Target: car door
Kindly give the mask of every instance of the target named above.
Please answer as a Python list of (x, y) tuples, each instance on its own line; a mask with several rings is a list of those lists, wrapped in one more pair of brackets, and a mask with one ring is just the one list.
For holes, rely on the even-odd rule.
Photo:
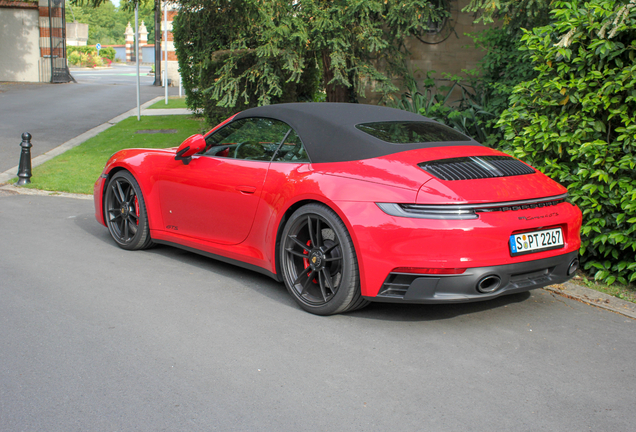
[(178, 161), (171, 162), (161, 175), (156, 184), (159, 189), (160, 203), (165, 229), (187, 236), (211, 242), (230, 245), (240, 243), (246, 239), (250, 231), (261, 197), (262, 188), (266, 177), (270, 162), (280, 143), (290, 130), (289, 126), (280, 121), (261, 118), (247, 118), (232, 122), (205, 138), (207, 145), (203, 153), (194, 156), (188, 164)]

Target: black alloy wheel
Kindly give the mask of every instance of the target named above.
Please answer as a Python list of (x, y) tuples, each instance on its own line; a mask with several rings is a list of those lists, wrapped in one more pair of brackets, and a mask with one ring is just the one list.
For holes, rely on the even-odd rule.
[(110, 180), (106, 188), (104, 202), (104, 217), (110, 233), (117, 244), (122, 248), (128, 250), (136, 250), (148, 248), (153, 245), (150, 235), (145, 203), (138, 183), (128, 171), (118, 171)]
[(287, 289), (303, 309), (317, 315), (329, 315), (357, 309), (367, 305), (368, 301), (361, 297), (357, 259), (351, 238), (342, 220), (329, 208), (320, 204), (308, 204), (295, 211), (286, 223), (281, 239), (280, 260), (282, 273)]

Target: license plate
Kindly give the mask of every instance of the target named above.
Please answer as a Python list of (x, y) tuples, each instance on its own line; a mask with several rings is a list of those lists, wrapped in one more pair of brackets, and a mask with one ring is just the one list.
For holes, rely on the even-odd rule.
[(564, 247), (564, 242), (561, 228), (555, 228), (553, 229), (536, 231), (519, 234), (514, 234), (510, 236), (510, 249), (512, 255), (517, 255), (542, 251)]

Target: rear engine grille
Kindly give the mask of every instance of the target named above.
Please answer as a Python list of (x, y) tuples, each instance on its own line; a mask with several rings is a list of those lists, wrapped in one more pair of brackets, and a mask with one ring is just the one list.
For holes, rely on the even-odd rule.
[(535, 170), (518, 160), (508, 156), (479, 156), (477, 157), (466, 157), (452, 158), (420, 163), (418, 166), (427, 172), (443, 180), (464, 180), (502, 177), (533, 174)]

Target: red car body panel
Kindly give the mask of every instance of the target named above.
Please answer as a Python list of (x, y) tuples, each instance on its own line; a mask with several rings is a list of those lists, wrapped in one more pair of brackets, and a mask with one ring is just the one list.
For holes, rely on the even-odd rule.
[[(195, 156), (189, 166), (174, 160), (174, 152), (167, 150), (126, 150), (117, 155), (106, 168), (105, 175), (115, 168), (125, 168), (135, 175), (144, 194), (153, 238), (178, 244), (260, 267), (276, 276), (276, 238), (285, 211), (297, 203), (308, 201), (322, 202), (336, 212), (349, 229), (359, 261), (362, 295), (374, 297), (389, 273), (397, 267), (465, 268), (508, 264), (544, 258), (579, 250), (581, 214), (577, 207), (565, 202), (553, 207), (522, 210), (524, 219), (520, 219), (521, 212), (488, 212), (473, 220), (429, 220), (394, 217), (382, 212), (375, 202), (455, 204), (510, 201), (560, 195), (567, 190), (539, 173), (527, 176), (473, 180), (469, 182), (451, 182), (435, 179), (413, 164), (431, 157), (428, 149), (411, 151), (355, 163), (301, 164), (259, 162)], [(562, 226), (565, 239), (565, 248), (514, 257), (509, 256), (508, 239), (512, 233)], [(490, 149), (457, 148), (452, 150), (452, 155), (484, 155), (500, 153)], [(397, 164), (404, 167), (405, 176), (396, 176), (386, 169)], [(102, 203), (96, 198), (96, 218), (104, 225)], [(104, 178), (96, 183), (96, 197), (103, 196)], [(206, 171), (218, 174), (205, 176)]]
[[(123, 150), (112, 156), (95, 185), (95, 216), (104, 225), (103, 197), (107, 178), (120, 169), (128, 170), (138, 182), (145, 200), (151, 239), (171, 243), (248, 264), (280, 280), (277, 258), (277, 240), (289, 211), (306, 202), (319, 202), (331, 208), (342, 220), (351, 235), (358, 261), (362, 296), (369, 298), (377, 296), (388, 275), (397, 268), (465, 269), (521, 263), (572, 253), (580, 248), (581, 211), (575, 206), (564, 201), (549, 207), (481, 213), (478, 218), (465, 220), (438, 220), (391, 216), (382, 210), (376, 203), (447, 205), (508, 202), (558, 196), (567, 193), (566, 189), (539, 172), (527, 175), (460, 181), (447, 181), (436, 178), (418, 166), (422, 162), (456, 157), (504, 155), (487, 147), (458, 145), (411, 150), (368, 159), (343, 162), (313, 163), (268, 162), (195, 155), (188, 165), (175, 159), (175, 149), (152, 150), (136, 149)], [(562, 248), (512, 257), (508, 243), (512, 234), (537, 230), (561, 226), (565, 242)]]

